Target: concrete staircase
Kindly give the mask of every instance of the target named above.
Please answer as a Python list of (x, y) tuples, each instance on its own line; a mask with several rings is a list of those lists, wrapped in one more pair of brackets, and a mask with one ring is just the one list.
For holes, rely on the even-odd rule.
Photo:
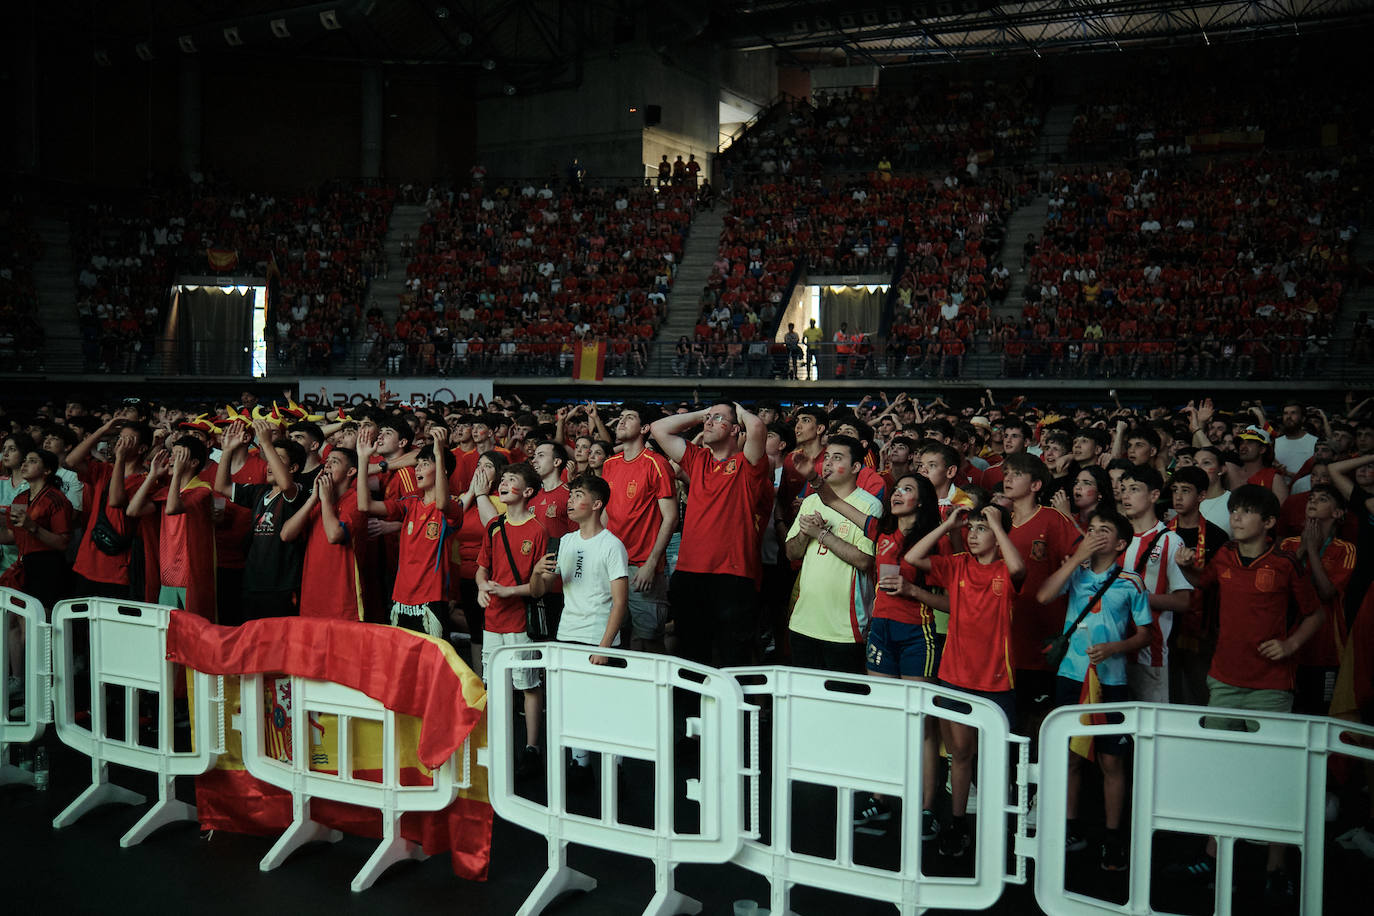
[(667, 317), (656, 338), (650, 373), (670, 374), (675, 342), (683, 335), (691, 336), (700, 314), (699, 300), (718, 254), (725, 213), (725, 207), (719, 202), (715, 210), (696, 214), (667, 302)]
[(76, 268), (72, 255), (69, 223), (65, 217), (43, 216), (37, 220), (36, 227), (43, 244), (42, 255), (34, 266), (34, 277), (39, 303), (39, 317), (46, 336), (46, 362), (51, 366), (79, 366), (81, 362), (80, 328), (75, 305), (76, 295)]
[[(1333, 336), (1334, 340), (1339, 341), (1335, 347), (1335, 356), (1346, 357), (1349, 353), (1348, 343), (1352, 338), (1356, 322), (1363, 313), (1374, 313), (1374, 285), (1368, 285), (1346, 295), (1339, 314)], [(1354, 264), (1367, 264), (1374, 260), (1374, 231), (1366, 231), (1360, 235), (1351, 256)]]
[(388, 268), (385, 276), (374, 277), (368, 287), (365, 304), (365, 311), (375, 306), (381, 309), (384, 317), (390, 321), (395, 319), (399, 310), (399, 298), (405, 291), (407, 260), (401, 253), (401, 243), (407, 236), (413, 242), (417, 239), (420, 228), (427, 219), (427, 211), (422, 204), (398, 204), (392, 212), (384, 245)]

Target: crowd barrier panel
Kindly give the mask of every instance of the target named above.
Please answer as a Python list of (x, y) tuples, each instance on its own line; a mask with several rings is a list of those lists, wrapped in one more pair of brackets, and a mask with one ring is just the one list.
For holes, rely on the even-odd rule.
[[(0, 685), (5, 685), (6, 692), (0, 714), (0, 784), (34, 784), (34, 774), (9, 763), (9, 746), (34, 742), (39, 739), (52, 719), (51, 632), (43, 605), (27, 594), (8, 588), (0, 588)], [(13, 617), (21, 621), (24, 633), (24, 673), (20, 676), (24, 689), (24, 710), (21, 718), (11, 719), (8, 686), (11, 673), (9, 669), (9, 644)]]
[[(772, 749), (769, 841), (746, 840), (733, 862), (769, 879), (771, 914), (789, 915), (791, 888), (799, 884), (890, 902), (903, 914), (914, 914), (929, 908), (984, 909), (997, 902), (1007, 882), (1025, 883), (1027, 849), (1016, 843), (1014, 873), (1006, 875), (1007, 815), (1016, 815), (1019, 832), (1024, 832), (1027, 801), (1028, 740), (1011, 734), (1004, 712), (988, 700), (932, 684), (784, 667), (748, 667), (727, 669), (740, 683), (747, 700), (771, 699)], [(974, 782), (981, 788), (979, 809), (970, 813), (976, 839), (973, 877), (940, 876), (922, 873), (921, 802), (923, 737), (927, 720), (945, 719), (978, 729), (979, 741)], [(899, 867), (896, 871), (855, 863), (853, 829), (855, 795), (870, 793), (900, 797), (904, 803)], [(794, 784), (799, 782), (835, 788), (837, 804), (834, 859), (802, 853), (791, 848)], [(1004, 802), (1010, 773), (1019, 776), (1016, 803)]]
[[(401, 785), (395, 712), (364, 693), (344, 685), (297, 676), (282, 677), (289, 682), (291, 705), (288, 715), (292, 747), (289, 762), (281, 761), (266, 748), (263, 705), (264, 674), (241, 676), (239, 728), (244, 766), (253, 777), (291, 793), (293, 822), (259, 863), (262, 871), (274, 870), (303, 845), (318, 841), (337, 842), (343, 835), (310, 818), (311, 799), (323, 799), (378, 809), (382, 816), (382, 841), (350, 884), (354, 893), (368, 889), (391, 866), (406, 859), (423, 860), (427, 858), (420, 845), (400, 836), (400, 819), (408, 811), (437, 811), (452, 805), (461, 790), (471, 786), (471, 737), (433, 773), (431, 785)], [(383, 772), (381, 782), (357, 778), (352, 770), (354, 721), (379, 723), (382, 733)], [(338, 773), (316, 771), (311, 768), (312, 716), (336, 715)]]
[[(746, 836), (756, 836), (758, 817), (757, 720), (734, 678), (721, 670), (668, 656), (556, 643), (543, 643), (532, 646), (500, 648), (493, 654), (488, 674), (489, 792), (497, 815), (547, 837), (549, 868), (517, 912), (522, 916), (538, 914), (565, 890), (594, 890), (596, 879), (567, 867), (567, 846), (572, 843), (653, 859), (656, 893), (644, 910), (645, 916), (701, 912), (701, 903), (674, 889), (675, 869), (683, 863), (725, 863), (735, 856)], [(539, 669), (546, 688), (545, 752), (547, 805), (516, 795), (514, 783), (514, 751), (524, 746), (524, 736), (514, 734), (512, 673), (519, 669)], [(699, 804), (700, 828), (696, 834), (674, 831), (675, 741), (674, 690), (696, 695), (700, 712), (686, 719), (687, 736), (700, 739), (700, 777), (687, 779), (687, 797)], [(617, 756), (651, 762), (654, 769), (654, 820), (651, 828), (617, 822)], [(601, 753), (601, 810), (597, 818), (568, 812), (565, 753), (575, 749)], [(607, 664), (594, 664), (592, 656), (605, 657)]]
[[(1105, 914), (1152, 914), (1150, 887), (1153, 833), (1161, 830), (1217, 837), (1214, 914), (1228, 916), (1232, 910), (1233, 851), (1236, 840), (1293, 845), (1301, 849), (1300, 913), (1317, 915), (1322, 911), (1327, 757), (1335, 752), (1374, 762), (1374, 727), (1334, 719), (1252, 711), (1153, 704), (1102, 704), (1089, 707), (1065, 707), (1052, 711), (1041, 726), (1038, 773), (1033, 773), (1039, 785), (1035, 892), (1038, 904), (1053, 916), (1101, 916)], [(1128, 735), (1134, 740), (1129, 861), (1129, 897), (1120, 904), (1074, 893), (1065, 887), (1066, 793), (1070, 739), (1077, 735)], [(1086, 724), (1088, 711), (1097, 716), (1114, 712), (1122, 721), (1106, 724)], [(1243, 722), (1249, 730), (1229, 730)], [(1363, 738), (1369, 746), (1352, 743)]]
[[(191, 751), (177, 751), (174, 746), (174, 704), (179, 668), (167, 659), (167, 631), (172, 609), (157, 605), (109, 599), (88, 598), (59, 602), (52, 615), (54, 668), (55, 728), (62, 742), (91, 758), (92, 784), (52, 822), (55, 829), (68, 826), (95, 808), (108, 803), (143, 804), (145, 796), (109, 782), (108, 766), (113, 763), (157, 774), (159, 797), (150, 810), (120, 839), (121, 847), (133, 846), (167, 823), (196, 819), (196, 808), (175, 798), (175, 777), (200, 775), (213, 767), (224, 746), (222, 678), (192, 671)], [(89, 631), (90, 728), (77, 725), (74, 627), (84, 621)], [(140, 743), (140, 692), (150, 696), (157, 709), (157, 736), (154, 745)], [(112, 710), (106, 709), (107, 687), (123, 688), (123, 737), (111, 738), (107, 731)]]

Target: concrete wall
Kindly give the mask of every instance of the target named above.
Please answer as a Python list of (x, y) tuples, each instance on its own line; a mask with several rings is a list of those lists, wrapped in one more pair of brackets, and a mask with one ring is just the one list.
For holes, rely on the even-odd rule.
[(779, 75), (775, 51), (770, 49), (756, 51), (722, 52), (720, 82), (723, 89), (736, 93), (764, 106), (775, 97), (778, 91)]
[[(718, 75), (696, 61), (672, 64), (646, 47), (626, 48), (615, 59), (605, 56), (589, 60), (586, 65), (580, 89), (480, 101), (477, 106), (478, 138), (477, 154), (494, 176), (544, 177), (556, 169), (561, 174), (576, 156), (591, 177), (639, 177), (666, 152), (670, 159), (693, 152), (706, 170), (717, 143), (719, 90)], [(645, 129), (642, 110), (651, 103), (662, 107), (661, 125)]]

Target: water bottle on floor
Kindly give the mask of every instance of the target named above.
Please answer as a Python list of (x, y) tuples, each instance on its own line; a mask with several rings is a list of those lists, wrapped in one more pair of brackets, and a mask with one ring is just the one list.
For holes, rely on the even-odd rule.
[(34, 756), (34, 767), (33, 771), (35, 788), (39, 791), (46, 791), (49, 786), (49, 757), (46, 747), (38, 746)]

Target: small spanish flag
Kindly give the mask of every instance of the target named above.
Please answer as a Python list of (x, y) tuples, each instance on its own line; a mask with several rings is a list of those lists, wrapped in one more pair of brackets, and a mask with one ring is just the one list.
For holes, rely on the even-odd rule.
[(219, 272), (230, 271), (237, 268), (239, 257), (237, 250), (228, 249), (206, 248), (207, 259), (210, 269)]
[[(1081, 705), (1096, 704), (1102, 702), (1102, 692), (1095, 665), (1090, 665), (1086, 674), (1078, 702)], [(1089, 735), (1074, 735), (1070, 741), (1070, 751), (1090, 761), (1095, 760), (1094, 736)], [(1106, 724), (1107, 718), (1105, 714), (1091, 713), (1086, 716), (1088, 726)]]
[(596, 342), (582, 342), (576, 345), (574, 354), (572, 378), (576, 380), (591, 381), (604, 380), (606, 346), (604, 340)]

